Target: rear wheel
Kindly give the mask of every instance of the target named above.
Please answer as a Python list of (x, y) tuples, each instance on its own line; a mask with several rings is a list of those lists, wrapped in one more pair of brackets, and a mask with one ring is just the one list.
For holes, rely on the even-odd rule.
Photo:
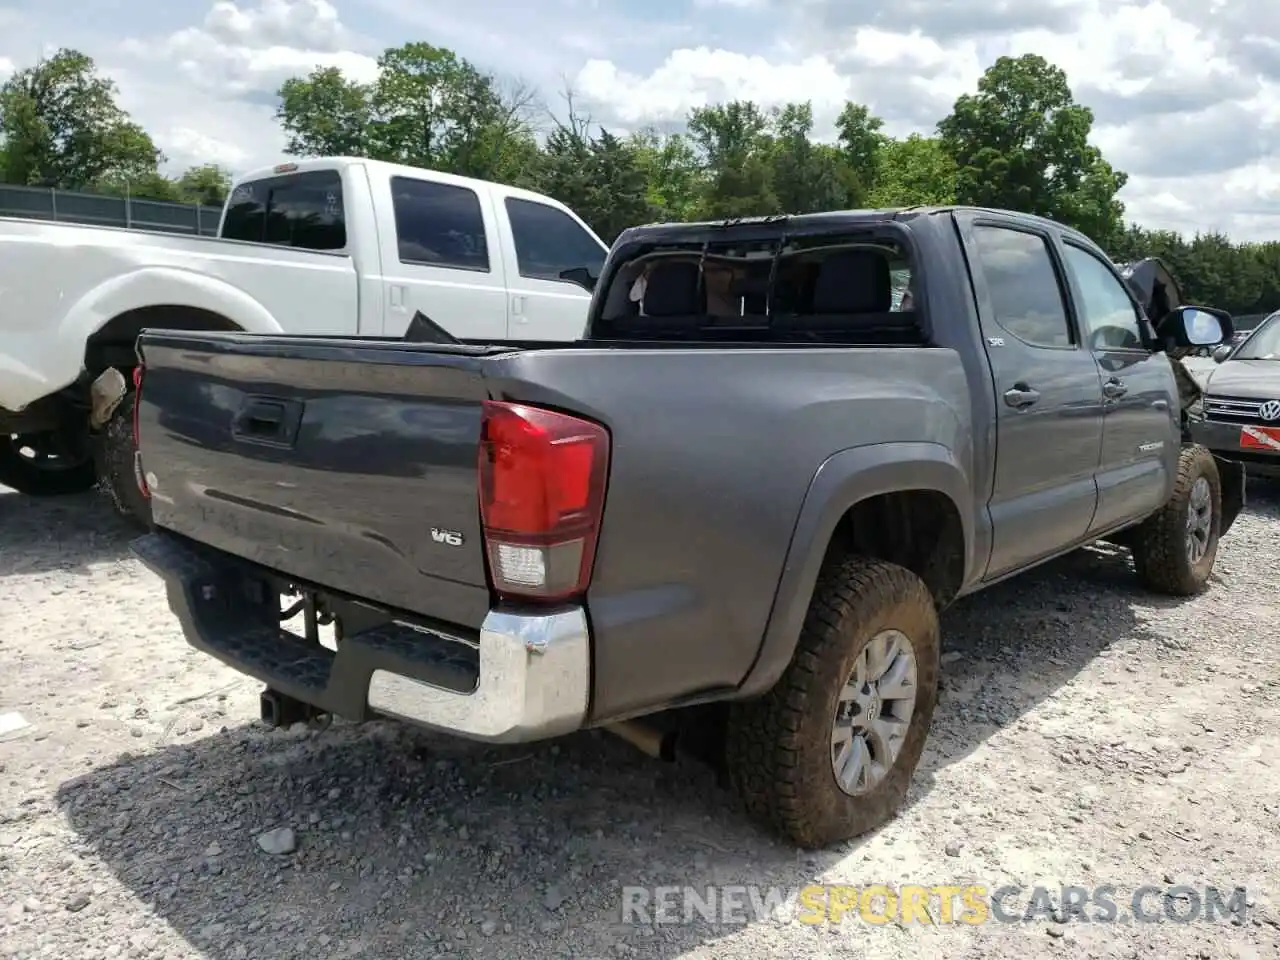
[(1222, 489), (1216, 462), (1208, 450), (1201, 445), (1188, 445), (1181, 450), (1178, 473), (1173, 494), (1164, 507), (1135, 530), (1132, 542), (1136, 570), (1143, 584), (1152, 591), (1175, 596), (1192, 596), (1204, 589), (1212, 572), (1218, 548), (1222, 516)]
[(101, 485), (118, 514), (145, 528), (150, 528), (152, 521), (150, 503), (141, 493), (136, 476), (132, 425), (135, 391), (130, 390), (121, 400), (97, 439), (96, 454)]
[(84, 492), (92, 488), (95, 482), (95, 466), (90, 456), (67, 451), (59, 442), (56, 434), (49, 432), (37, 434), (20, 434), (0, 436), (0, 484), (30, 496), (61, 496)]
[(830, 568), (818, 583), (795, 655), (779, 682), (761, 699), (731, 705), (726, 740), (728, 774), (750, 814), (803, 848), (823, 847), (873, 830), (893, 818), (903, 802), (929, 732), (936, 702), (940, 655), (940, 634), (935, 604), (923, 582), (908, 570), (889, 563), (854, 557)]

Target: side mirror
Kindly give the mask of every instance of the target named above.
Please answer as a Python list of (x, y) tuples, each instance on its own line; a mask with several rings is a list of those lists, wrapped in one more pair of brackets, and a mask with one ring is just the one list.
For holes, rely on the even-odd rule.
[(1157, 330), (1158, 337), (1169, 347), (1181, 348), (1213, 346), (1230, 343), (1234, 331), (1231, 315), (1225, 311), (1207, 307), (1186, 305), (1177, 307), (1161, 318)]
[(1230, 356), (1233, 350), (1233, 346), (1229, 344), (1224, 344), (1217, 347), (1212, 353), (1212, 357), (1216, 363), (1222, 363)]
[(563, 270), (558, 274), (561, 280), (574, 283), (582, 287), (589, 292), (593, 292), (598, 279), (590, 274), (586, 267), (576, 267)]

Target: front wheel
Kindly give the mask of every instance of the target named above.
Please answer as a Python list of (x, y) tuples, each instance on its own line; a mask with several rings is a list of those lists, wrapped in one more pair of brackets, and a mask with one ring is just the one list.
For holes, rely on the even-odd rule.
[(889, 821), (902, 805), (929, 732), (936, 703), (940, 656), (940, 632), (934, 600), (921, 580), (901, 566), (853, 556), (825, 571), (817, 586), (793, 659), (775, 687), (761, 698), (731, 705), (724, 750), (729, 776), (751, 816), (803, 848), (819, 848), (866, 833)]
[(1173, 494), (1165, 505), (1135, 530), (1132, 541), (1136, 571), (1144, 586), (1156, 592), (1174, 596), (1192, 596), (1203, 591), (1209, 580), (1216, 558), (1222, 522), (1222, 492), (1220, 476), (1213, 455), (1202, 445), (1188, 445), (1181, 449), (1178, 474)]
[(68, 452), (53, 433), (38, 434), (0, 435), (0, 486), (6, 486), (26, 495), (39, 497), (62, 496), (88, 491), (95, 484), (95, 467), (90, 456)]

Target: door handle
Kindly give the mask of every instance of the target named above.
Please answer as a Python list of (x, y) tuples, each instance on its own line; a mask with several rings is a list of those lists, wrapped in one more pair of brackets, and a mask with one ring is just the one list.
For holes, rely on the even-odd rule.
[(1005, 401), (1008, 406), (1018, 409), (1025, 409), (1036, 403), (1040, 398), (1039, 392), (1022, 383), (1018, 383), (1012, 388), (1006, 391), (1003, 395)]
[(1127, 394), (1127, 387), (1120, 379), (1112, 378), (1103, 383), (1103, 396), (1109, 399), (1119, 399)]

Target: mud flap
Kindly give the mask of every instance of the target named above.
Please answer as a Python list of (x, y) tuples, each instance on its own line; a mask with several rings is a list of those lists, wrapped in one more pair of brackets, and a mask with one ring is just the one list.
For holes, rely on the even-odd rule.
[(1219, 536), (1224, 538), (1246, 504), (1246, 469), (1243, 463), (1214, 456), (1215, 462), (1220, 475), (1222, 516)]

